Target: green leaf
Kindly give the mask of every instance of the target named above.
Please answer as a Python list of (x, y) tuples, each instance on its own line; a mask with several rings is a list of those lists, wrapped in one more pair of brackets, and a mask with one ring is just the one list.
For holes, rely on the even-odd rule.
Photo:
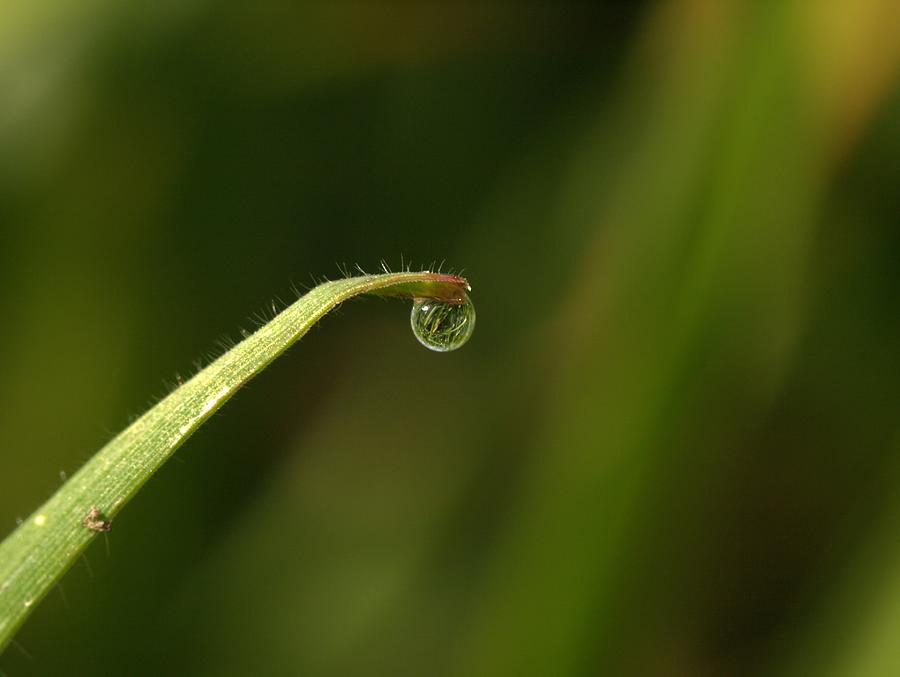
[(415, 298), (429, 298), (455, 304), (463, 303), (468, 285), (463, 277), (422, 271), (369, 275), (328, 282), (317, 286), (255, 332), (169, 394), (104, 447), (0, 545), (0, 652), (5, 648), (25, 619), (99, 532), (110, 530), (114, 517), (154, 473), (190, 435), (246, 383), (307, 332), (322, 317), (344, 301), (361, 294)]

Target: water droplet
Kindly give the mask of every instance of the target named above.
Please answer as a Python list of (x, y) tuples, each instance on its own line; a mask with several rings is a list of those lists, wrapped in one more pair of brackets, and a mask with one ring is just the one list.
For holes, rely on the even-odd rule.
[(424, 346), (434, 351), (445, 352), (456, 350), (467, 342), (473, 333), (476, 318), (474, 306), (466, 294), (464, 303), (454, 304), (428, 299), (414, 299), (410, 320), (413, 332), (418, 341)]

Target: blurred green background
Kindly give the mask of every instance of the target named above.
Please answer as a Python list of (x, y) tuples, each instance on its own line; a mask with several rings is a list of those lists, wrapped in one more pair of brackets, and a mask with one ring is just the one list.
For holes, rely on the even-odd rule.
[(473, 286), (479, 328), (465, 349), (443, 356), (419, 348), (408, 329), (408, 303), (366, 300), (347, 303), (236, 397), (161, 470), (35, 612), (0, 661), (4, 675), (900, 675), (900, 102), (900, 8), (894, 0), (679, 0), (608, 3), (236, 3), (207, 0), (122, 3), (105, 0), (0, 3), (0, 423), (0, 517), (4, 536), (122, 427), (256, 311), (346, 264), (376, 270), (381, 260), (464, 269)]

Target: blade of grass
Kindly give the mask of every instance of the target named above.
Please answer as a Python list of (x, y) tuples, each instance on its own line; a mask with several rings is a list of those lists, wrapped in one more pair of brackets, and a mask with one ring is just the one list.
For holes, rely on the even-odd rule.
[(151, 476), (191, 434), (246, 383), (307, 332), (322, 317), (344, 301), (361, 294), (435, 299), (453, 303), (462, 303), (468, 284), (463, 277), (422, 271), (369, 275), (327, 282), (314, 288), (261, 328), (174, 390), (94, 455), (68, 482), (0, 544), (0, 652), (7, 646), (23, 621), (99, 532), (108, 530), (113, 518)]

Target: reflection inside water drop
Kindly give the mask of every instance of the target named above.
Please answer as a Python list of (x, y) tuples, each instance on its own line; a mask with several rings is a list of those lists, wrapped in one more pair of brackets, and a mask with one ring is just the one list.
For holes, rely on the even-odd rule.
[(434, 351), (443, 352), (453, 351), (465, 344), (473, 333), (475, 322), (475, 309), (467, 294), (463, 303), (454, 304), (428, 299), (416, 299), (413, 304), (410, 321), (414, 335), (422, 345)]

